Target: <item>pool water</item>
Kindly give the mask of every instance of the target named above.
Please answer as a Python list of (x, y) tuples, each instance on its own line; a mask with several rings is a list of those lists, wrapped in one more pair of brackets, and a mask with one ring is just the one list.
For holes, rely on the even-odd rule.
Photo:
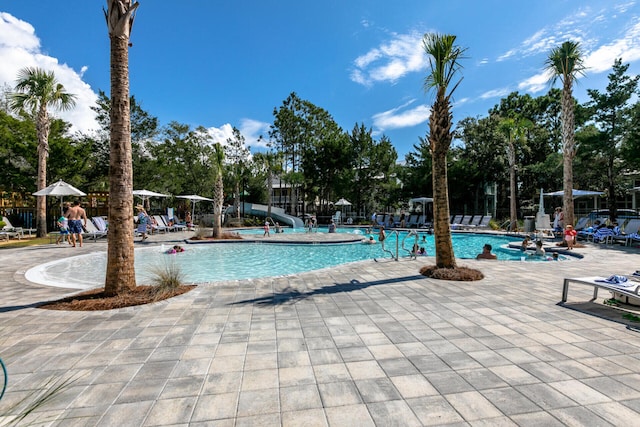
[[(234, 243), (185, 245), (185, 252), (171, 255), (164, 253), (170, 246), (158, 246), (136, 249), (136, 279), (139, 284), (151, 283), (152, 272), (176, 264), (184, 274), (186, 283), (199, 283), (279, 276), (320, 269), (357, 261), (390, 258), (390, 254), (383, 251), (381, 243), (371, 244), (356, 243), (342, 244), (283, 244), (259, 243)], [(55, 261), (35, 267), (26, 273), (27, 279), (34, 282), (49, 285), (82, 289), (103, 286), (106, 268), (106, 254), (102, 252)], [(475, 258), (485, 243), (491, 244), (499, 260), (521, 260), (521, 251), (507, 248), (508, 243), (520, 240), (501, 236), (453, 233), (452, 238), (456, 258)], [(399, 237), (399, 255), (402, 259), (410, 255), (409, 251), (415, 242), (415, 237), (402, 232)], [(420, 232), (417, 245), (425, 247), (427, 256), (434, 256), (434, 236)], [(396, 239), (395, 233), (390, 233), (384, 243), (395, 255)], [(95, 272), (82, 278), (77, 275), (78, 271)], [(526, 257), (526, 261), (543, 261), (542, 257)], [(368, 238), (359, 229), (356, 233)], [(249, 230), (241, 234), (252, 234)], [(378, 234), (372, 234), (376, 240)]]

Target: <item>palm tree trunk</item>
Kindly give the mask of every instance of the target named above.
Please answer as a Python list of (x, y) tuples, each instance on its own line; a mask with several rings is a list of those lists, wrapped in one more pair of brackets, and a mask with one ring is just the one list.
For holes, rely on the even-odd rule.
[[(49, 150), (48, 139), (50, 126), (46, 104), (42, 103), (38, 112), (36, 127), (38, 142), (37, 155), (38, 153), (37, 182), (37, 191), (41, 190), (47, 187), (47, 162)], [(36, 205), (36, 237), (47, 237), (47, 223), (46, 200), (46, 196), (37, 196)]]
[[(132, 289), (136, 287), (134, 263), (134, 246), (133, 201), (133, 176), (130, 120), (128, 53), (129, 33), (132, 20), (130, 17), (137, 4), (132, 6), (130, 0), (118, 1), (110, 0), (107, 19), (111, 44), (111, 88), (110, 129), (109, 214), (109, 222), (107, 268), (105, 284), (105, 295), (110, 296), (116, 295), (127, 289)], [(119, 8), (123, 4), (123, 9)]]
[(514, 232), (517, 231), (517, 208), (516, 185), (515, 156), (515, 147), (510, 142), (508, 149), (509, 166), (510, 182), (510, 231)]
[(447, 162), (447, 155), (452, 137), (450, 132), (451, 124), (451, 115), (448, 102), (443, 93), (439, 90), (430, 119), (430, 133), (429, 138), (433, 160), (432, 164), (434, 209), (434, 231), (436, 254), (436, 267), (441, 268), (455, 268), (456, 265), (451, 236), (450, 223), (450, 213), (448, 195)]
[(562, 97), (562, 129), (564, 145), (563, 148), (563, 189), (564, 193), (563, 202), (563, 212), (565, 224), (571, 225), (575, 224), (574, 217), (573, 184), (573, 159), (576, 153), (574, 137), (574, 118), (572, 88), (572, 79), (567, 78), (564, 82)]

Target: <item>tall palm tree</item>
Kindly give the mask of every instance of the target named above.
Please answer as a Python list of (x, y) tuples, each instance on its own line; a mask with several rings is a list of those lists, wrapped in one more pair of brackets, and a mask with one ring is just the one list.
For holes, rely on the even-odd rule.
[(451, 97), (461, 80), (459, 80), (451, 87), (452, 82), (461, 68), (459, 61), (463, 56), (465, 50), (454, 44), (457, 36), (445, 34), (429, 33), (423, 36), (423, 48), (429, 59), (430, 71), (425, 80), (425, 90), (435, 90), (435, 100), (431, 108), (428, 139), (431, 153), (433, 160), (432, 164), (434, 211), (434, 227), (436, 258), (436, 267), (441, 268), (455, 268), (456, 266), (449, 223), (450, 214), (448, 196), (447, 169), (447, 154), (453, 138), (452, 126)]
[(516, 145), (525, 141), (526, 137), (526, 131), (530, 126), (530, 122), (523, 118), (505, 118), (500, 121), (499, 128), (506, 140), (507, 144), (507, 155), (509, 167), (510, 183), (510, 231), (517, 231), (517, 208), (516, 185)]
[(565, 224), (574, 224), (573, 186), (573, 159), (576, 155), (575, 134), (574, 99), (572, 94), (573, 84), (579, 75), (584, 75), (585, 65), (579, 42), (565, 41), (561, 46), (552, 49), (545, 63), (545, 68), (551, 75), (550, 80), (553, 85), (558, 78), (563, 83), (561, 106), (562, 137), (563, 147), (563, 211)]
[(221, 222), (222, 206), (224, 202), (224, 189), (223, 178), (224, 156), (224, 149), (219, 142), (213, 145), (214, 149), (213, 157), (214, 177), (213, 201), (214, 209), (213, 232), (212, 236), (215, 238), (221, 238)]
[[(14, 112), (27, 111), (35, 120), (38, 143), (37, 150), (38, 159), (37, 176), (37, 191), (46, 188), (47, 176), (47, 160), (49, 153), (49, 145), (48, 140), (51, 122), (48, 109), (51, 108), (63, 111), (68, 110), (75, 106), (75, 95), (67, 93), (63, 85), (57, 81), (53, 71), (46, 71), (40, 68), (27, 67), (19, 71), (14, 93), (10, 94), (10, 107)], [(46, 208), (46, 196), (38, 196), (36, 204), (36, 223), (37, 237), (45, 237), (47, 233)]]
[(110, 41), (111, 102), (110, 107), (110, 150), (109, 173), (109, 200), (108, 215), (109, 221), (107, 270), (105, 284), (105, 295), (112, 296), (136, 287), (134, 264), (133, 189), (133, 176), (131, 134), (128, 60), (129, 38), (138, 2), (132, 4), (131, 0), (108, 0), (108, 8), (105, 13)]

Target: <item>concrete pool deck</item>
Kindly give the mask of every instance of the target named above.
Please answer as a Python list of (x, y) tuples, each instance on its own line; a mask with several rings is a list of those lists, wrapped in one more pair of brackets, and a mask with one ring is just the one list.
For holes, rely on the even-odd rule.
[[(567, 307), (560, 305), (563, 278), (630, 273), (640, 267), (640, 254), (637, 248), (588, 244), (580, 261), (539, 263), (460, 260), (458, 264), (480, 269), (486, 276), (482, 281), (465, 283), (431, 280), (418, 275), (419, 267), (434, 261), (430, 256), (414, 261), (367, 261), (292, 276), (201, 285), (187, 294), (155, 304), (104, 312), (64, 312), (35, 309), (35, 304), (67, 295), (73, 291), (27, 283), (23, 272), (35, 265), (67, 256), (106, 250), (105, 239), (80, 248), (52, 245), (0, 250), (0, 287), (0, 354), (10, 374), (7, 392), (0, 402), (0, 426), (8, 407), (44, 385), (49, 380), (77, 379), (26, 419), (38, 425), (84, 426), (195, 425), (209, 426), (482, 425), (638, 425), (640, 421), (640, 334), (620, 323), (623, 315), (614, 308), (590, 303), (591, 287), (572, 287)], [(182, 241), (186, 233), (155, 235), (140, 246)]]

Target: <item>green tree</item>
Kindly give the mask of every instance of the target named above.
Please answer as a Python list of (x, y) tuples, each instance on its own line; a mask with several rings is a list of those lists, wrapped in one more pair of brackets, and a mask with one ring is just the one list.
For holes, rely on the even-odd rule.
[(432, 156), (433, 166), (434, 229), (436, 256), (436, 267), (441, 268), (456, 268), (456, 263), (451, 238), (447, 175), (447, 156), (453, 137), (452, 126), (451, 97), (459, 84), (460, 80), (451, 86), (461, 68), (460, 62), (465, 50), (454, 44), (457, 36), (445, 34), (428, 33), (423, 36), (423, 48), (429, 59), (430, 72), (425, 79), (425, 89), (434, 91), (435, 98), (429, 119), (429, 130), (428, 139)]
[(507, 156), (509, 168), (510, 194), (510, 230), (514, 232), (517, 231), (517, 193), (516, 189), (517, 185), (516, 177), (517, 161), (517, 147), (526, 141), (526, 130), (530, 127), (531, 123), (527, 120), (523, 118), (504, 118), (500, 120), (499, 128), (505, 139), (507, 144)]
[(227, 138), (226, 144), (224, 147), (226, 161), (230, 166), (232, 185), (233, 189), (234, 205), (236, 216), (236, 218), (240, 219), (240, 186), (250, 154), (249, 150), (245, 145), (245, 138), (237, 128), (233, 127), (231, 138)]
[(105, 294), (109, 296), (116, 296), (125, 290), (136, 288), (134, 263), (133, 190), (133, 175), (131, 137), (128, 54), (130, 33), (139, 3), (128, 0), (108, 0), (108, 8), (105, 13), (110, 41), (110, 63), (111, 85), (110, 120), (109, 205), (109, 224)]
[(587, 90), (591, 100), (586, 104), (592, 113), (592, 118), (599, 132), (598, 137), (588, 139), (592, 143), (580, 148), (587, 150), (593, 163), (598, 163), (602, 165), (600, 169), (606, 171), (606, 177), (609, 207), (611, 220), (615, 220), (617, 216), (617, 198), (623, 194), (618, 191), (622, 169), (626, 166), (621, 160), (621, 148), (632, 117), (632, 106), (629, 102), (632, 96), (637, 93), (639, 76), (630, 77), (627, 73), (630, 64), (623, 65), (621, 59), (616, 59), (611, 72), (608, 77), (609, 82), (604, 93), (594, 89)]
[(573, 160), (576, 154), (575, 133), (575, 113), (573, 93), (573, 84), (579, 75), (583, 75), (585, 68), (583, 56), (579, 42), (567, 41), (560, 46), (552, 49), (545, 63), (545, 68), (551, 75), (551, 83), (554, 84), (558, 78), (562, 83), (562, 111), (561, 115), (562, 121), (563, 165), (563, 210), (565, 223), (574, 224), (573, 183)]
[[(75, 105), (75, 96), (65, 91), (64, 86), (58, 82), (53, 72), (44, 70), (40, 68), (32, 68), (28, 67), (19, 71), (17, 83), (15, 87), (16, 92), (10, 95), (10, 109), (19, 112), (24, 112), (30, 117), (35, 120), (38, 143), (37, 151), (38, 159), (37, 190), (43, 190), (47, 185), (47, 159), (49, 155), (49, 137), (51, 122), (49, 115), (49, 108), (62, 111), (72, 109)], [(36, 211), (36, 237), (45, 237), (47, 233), (46, 210), (46, 196), (38, 196)]]

